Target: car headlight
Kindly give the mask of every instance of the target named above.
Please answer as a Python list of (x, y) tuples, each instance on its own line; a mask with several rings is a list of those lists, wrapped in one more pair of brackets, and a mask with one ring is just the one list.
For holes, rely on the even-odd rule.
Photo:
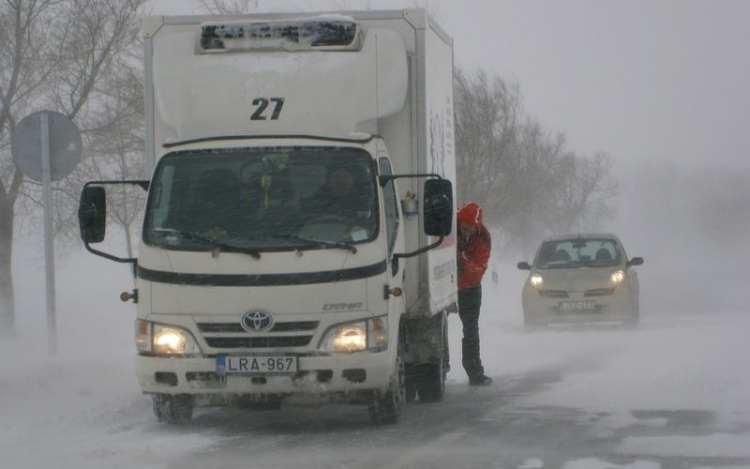
[(383, 350), (387, 349), (389, 340), (388, 329), (388, 320), (386, 316), (347, 323), (338, 324), (330, 328), (324, 335), (318, 347), (319, 350), (329, 352), (359, 352), (367, 350)]
[(529, 281), (531, 285), (538, 288), (539, 287), (543, 284), (543, 279), (542, 275), (538, 273), (535, 273), (530, 276)]
[(618, 271), (613, 272), (610, 277), (611, 283), (615, 285), (618, 285), (624, 281), (625, 277), (625, 272), (621, 270), (616, 270)]
[(138, 320), (136, 324), (136, 346), (139, 352), (144, 353), (152, 353), (158, 355), (180, 355), (201, 353), (201, 350), (190, 332), (180, 327), (164, 325), (142, 320)]

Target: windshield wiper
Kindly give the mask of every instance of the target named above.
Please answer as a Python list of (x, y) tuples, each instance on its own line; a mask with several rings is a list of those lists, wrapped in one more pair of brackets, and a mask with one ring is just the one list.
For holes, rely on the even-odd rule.
[(216, 256), (223, 249), (229, 252), (238, 252), (250, 255), (255, 259), (260, 259), (260, 253), (257, 251), (250, 250), (234, 245), (218, 241), (212, 238), (207, 237), (200, 234), (186, 231), (182, 231), (168, 228), (154, 228), (152, 232), (172, 234), (180, 238), (202, 243), (210, 245), (213, 248), (212, 255)]
[(334, 247), (346, 249), (356, 254), (358, 249), (350, 243), (342, 241), (338, 241), (324, 240), (316, 238), (310, 238), (294, 235), (273, 235), (262, 239), (279, 239), (299, 241), (312, 245), (320, 247)]

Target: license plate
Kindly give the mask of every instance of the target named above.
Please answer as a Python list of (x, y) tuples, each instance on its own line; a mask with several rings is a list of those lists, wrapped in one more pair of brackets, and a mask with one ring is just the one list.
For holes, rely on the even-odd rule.
[(298, 369), (298, 357), (286, 355), (246, 355), (242, 356), (217, 356), (217, 373), (222, 374), (265, 375), (286, 374), (295, 373)]
[(569, 301), (567, 302), (560, 302), (557, 309), (561, 312), (570, 312), (589, 311), (593, 311), (597, 308), (594, 301)]

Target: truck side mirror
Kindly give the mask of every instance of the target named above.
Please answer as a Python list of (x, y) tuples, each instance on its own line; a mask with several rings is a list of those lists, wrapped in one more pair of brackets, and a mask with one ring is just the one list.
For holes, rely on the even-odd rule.
[(446, 236), (450, 234), (452, 230), (453, 212), (452, 184), (449, 180), (443, 179), (429, 179), (425, 181), (424, 190), (423, 204), (424, 222), (424, 233), (430, 236)]
[(103, 241), (105, 237), (106, 221), (106, 192), (104, 188), (100, 186), (85, 186), (81, 194), (78, 212), (79, 224), (82, 240), (86, 243), (98, 243)]

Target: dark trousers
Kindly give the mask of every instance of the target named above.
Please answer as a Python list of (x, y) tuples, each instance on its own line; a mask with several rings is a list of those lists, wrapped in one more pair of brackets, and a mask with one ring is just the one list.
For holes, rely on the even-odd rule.
[(481, 299), (482, 295), (481, 286), (478, 286), (458, 291), (458, 303), (459, 315), (463, 325), (462, 354), (462, 364), (469, 378), (478, 378), (484, 375), (484, 371), (480, 356), (480, 350), (479, 327), (478, 323), (481, 305)]

